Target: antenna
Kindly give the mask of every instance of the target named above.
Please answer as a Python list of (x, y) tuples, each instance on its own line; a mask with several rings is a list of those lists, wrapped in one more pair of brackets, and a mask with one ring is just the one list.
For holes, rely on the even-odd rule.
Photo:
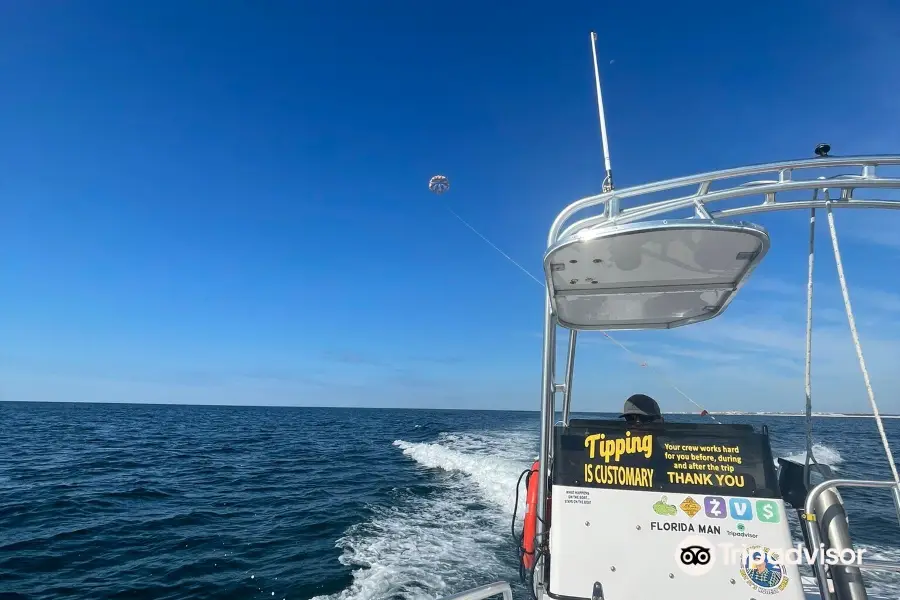
[(591, 39), (595, 78), (598, 106), (600, 127), (603, 149), (606, 177), (603, 183), (603, 192), (608, 192), (614, 189), (606, 126), (600, 80), (597, 54), (596, 47), (597, 34), (591, 31)]

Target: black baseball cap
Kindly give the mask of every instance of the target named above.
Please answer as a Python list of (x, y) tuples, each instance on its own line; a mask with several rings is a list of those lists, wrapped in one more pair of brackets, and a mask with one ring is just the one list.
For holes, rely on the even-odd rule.
[(625, 401), (623, 413), (619, 416), (622, 418), (632, 415), (654, 418), (660, 418), (662, 417), (658, 403), (652, 398), (643, 394), (636, 394), (631, 396)]

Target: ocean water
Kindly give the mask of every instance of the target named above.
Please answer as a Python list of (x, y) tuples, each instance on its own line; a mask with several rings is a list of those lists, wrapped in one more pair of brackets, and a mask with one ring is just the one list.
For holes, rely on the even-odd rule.
[[(373, 600), (432, 598), (496, 580), (517, 578), (516, 552), (510, 530), (517, 478), (538, 453), (538, 414), (527, 412), (392, 410), (72, 404), (0, 403), (0, 598), (148, 598)], [(824, 418), (815, 420), (816, 457), (846, 477), (890, 478), (872, 419)], [(900, 528), (887, 492), (850, 490), (844, 494), (855, 542), (876, 558), (900, 560)], [(776, 456), (802, 458), (804, 422), (799, 418), (729, 417), (728, 422), (768, 423)], [(873, 573), (867, 580), (873, 591), (887, 598), (900, 598), (900, 577)], [(900, 451), (900, 419), (885, 422), (893, 445)], [(524, 598), (522, 586), (513, 591)]]

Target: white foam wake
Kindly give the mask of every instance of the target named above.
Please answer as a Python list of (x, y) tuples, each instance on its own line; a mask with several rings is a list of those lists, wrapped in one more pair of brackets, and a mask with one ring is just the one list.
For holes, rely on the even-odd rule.
[[(408, 456), (424, 467), (440, 469), (449, 472), (457, 472), (467, 476), (469, 480), (464, 486), (469, 487), (473, 482), (478, 489), (476, 496), (479, 500), (486, 500), (505, 513), (512, 513), (515, 502), (515, 487), (520, 475), (530, 464), (527, 451), (533, 442), (521, 434), (508, 437), (485, 434), (442, 434), (436, 443), (411, 443), (399, 440), (393, 443), (402, 450), (404, 455)], [(524, 508), (524, 489), (519, 498), (519, 514)]]
[[(516, 578), (515, 549), (510, 530), (517, 481), (521, 472), (531, 464), (537, 435), (533, 432), (442, 433), (434, 443), (415, 443), (397, 440), (393, 444), (424, 469), (434, 469), (452, 476), (439, 478), (440, 487), (430, 496), (400, 494), (398, 506), (380, 510), (371, 521), (351, 527), (336, 545), (343, 550), (341, 563), (355, 568), (351, 585), (340, 593), (313, 600), (371, 600), (394, 597), (416, 600), (430, 599), (498, 579)], [(524, 488), (519, 501), (519, 516), (524, 509)]]
[[(891, 598), (891, 599), (900, 597), (900, 577), (896, 573), (881, 571), (872, 571), (866, 570), (863, 575), (870, 598)], [(863, 562), (887, 561), (900, 562), (900, 549), (893, 547), (887, 547), (868, 544), (857, 544), (857, 550), (865, 550), (863, 557)]]
[[(899, 597), (898, 590), (900, 579), (896, 573), (880, 571), (865, 570), (863, 576), (868, 596), (872, 600), (892, 600)], [(900, 549), (873, 545), (856, 544), (856, 551), (864, 550), (863, 562), (890, 561), (896, 562), (900, 561)], [(818, 589), (816, 580), (809, 567), (801, 567), (801, 578), (804, 590), (817, 595)]]
[[(838, 471), (840, 464), (844, 462), (843, 458), (837, 450), (820, 443), (814, 443), (812, 449), (812, 455), (819, 464), (830, 466), (833, 470)], [(796, 462), (801, 464), (805, 463), (807, 454), (806, 450), (802, 450), (786, 454), (782, 458)]]

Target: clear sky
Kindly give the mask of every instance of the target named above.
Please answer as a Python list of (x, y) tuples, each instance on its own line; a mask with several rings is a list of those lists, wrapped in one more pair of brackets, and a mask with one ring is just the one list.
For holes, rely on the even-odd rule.
[[(450, 215), (426, 190), (429, 176), (444, 172), (453, 184), (446, 198), (457, 212), (529, 270), (538, 275), (547, 231), (556, 213), (570, 201), (599, 191), (602, 174), (589, 36), (596, 29), (616, 181), (618, 187), (748, 163), (809, 156), (816, 142), (829, 141), (838, 155), (900, 152), (897, 99), (900, 95), (900, 5), (894, 2), (618, 3), (583, 2), (552, 10), (549, 3), (429, 2), (6, 2), (0, 8), (0, 250), (0, 398), (10, 400), (110, 401), (536, 409), (539, 401), (542, 289)], [(594, 334), (578, 354), (575, 408), (613, 410), (631, 392), (653, 393), (669, 411), (693, 409), (657, 376), (661, 372), (708, 409), (802, 409), (807, 215), (799, 212), (758, 219), (772, 233), (774, 248), (743, 294), (720, 320), (676, 331), (618, 335), (655, 368), (639, 368), (627, 354)], [(849, 279), (875, 387), (884, 411), (899, 412), (900, 215), (837, 213)], [(869, 410), (839, 297), (826, 230), (820, 228), (815, 397), (818, 410)]]

